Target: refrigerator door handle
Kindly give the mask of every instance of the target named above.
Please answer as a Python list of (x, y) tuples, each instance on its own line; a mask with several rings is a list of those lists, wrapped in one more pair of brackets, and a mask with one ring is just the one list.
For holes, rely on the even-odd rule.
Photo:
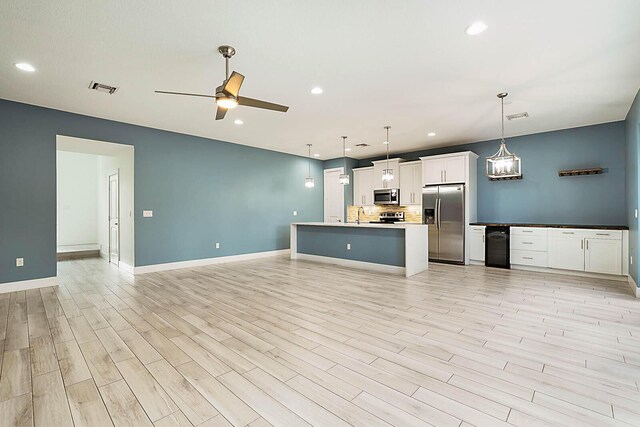
[(438, 230), (440, 227), (440, 198), (436, 199), (436, 205), (435, 209), (436, 211), (436, 215), (435, 219), (436, 227)]

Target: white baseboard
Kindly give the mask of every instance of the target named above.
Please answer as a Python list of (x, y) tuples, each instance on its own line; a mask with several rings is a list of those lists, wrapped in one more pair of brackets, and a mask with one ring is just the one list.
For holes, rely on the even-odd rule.
[(118, 266), (118, 268), (122, 271), (130, 274), (134, 274), (134, 269), (136, 268), (122, 261), (119, 261)]
[(300, 253), (296, 253), (295, 259), (331, 264), (346, 267), (369, 270), (384, 273), (405, 275), (405, 268), (401, 267), (381, 264), (337, 258), (314, 255)]
[(17, 291), (47, 287), (54, 286), (58, 285), (56, 276), (46, 278), (36, 279), (21, 281), (5, 283), (0, 284), (0, 293), (5, 293)]
[(275, 256), (284, 255), (289, 253), (289, 249), (282, 250), (278, 250), (228, 256), (202, 259), (184, 261), (142, 266), (133, 267), (133, 275), (178, 269), (188, 268), (233, 262), (250, 260)]
[(628, 275), (628, 279), (627, 281), (629, 285), (633, 295), (637, 298), (640, 298), (640, 290), (638, 287), (638, 286), (635, 281), (631, 275)]

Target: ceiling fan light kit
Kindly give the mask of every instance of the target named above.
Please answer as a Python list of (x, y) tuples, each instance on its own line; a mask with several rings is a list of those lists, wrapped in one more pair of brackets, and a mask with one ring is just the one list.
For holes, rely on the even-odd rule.
[(501, 141), (499, 149), (494, 155), (486, 158), (485, 163), (485, 175), (491, 180), (514, 179), (522, 179), (521, 159), (507, 149), (504, 137), (504, 99), (509, 93), (500, 93), (496, 96), (501, 100), (501, 120), (502, 124)]
[(290, 107), (282, 105), (250, 98), (238, 96), (245, 77), (243, 75), (235, 71), (229, 74), (229, 59), (234, 56), (236, 52), (234, 48), (225, 44), (217, 49), (225, 59), (225, 79), (222, 84), (216, 88), (215, 95), (162, 91), (155, 91), (155, 93), (213, 98), (217, 105), (216, 120), (220, 120), (224, 118), (228, 110), (235, 108), (239, 105), (281, 112), (287, 112)]

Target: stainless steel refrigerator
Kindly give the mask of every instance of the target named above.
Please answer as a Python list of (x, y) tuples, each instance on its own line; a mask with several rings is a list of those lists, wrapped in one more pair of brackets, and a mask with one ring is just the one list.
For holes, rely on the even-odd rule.
[(452, 184), (450, 185), (436, 185), (423, 187), (423, 199), (422, 203), (423, 215), (423, 223), (429, 225), (428, 231), (429, 261), (435, 261), (457, 263), (464, 263), (465, 215), (465, 184)]

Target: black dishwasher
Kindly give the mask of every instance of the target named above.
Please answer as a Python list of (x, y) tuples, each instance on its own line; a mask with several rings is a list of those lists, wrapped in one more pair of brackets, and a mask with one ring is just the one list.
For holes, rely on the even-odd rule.
[(485, 265), (491, 267), (505, 268), (510, 269), (510, 228), (507, 226), (486, 226), (485, 231)]

